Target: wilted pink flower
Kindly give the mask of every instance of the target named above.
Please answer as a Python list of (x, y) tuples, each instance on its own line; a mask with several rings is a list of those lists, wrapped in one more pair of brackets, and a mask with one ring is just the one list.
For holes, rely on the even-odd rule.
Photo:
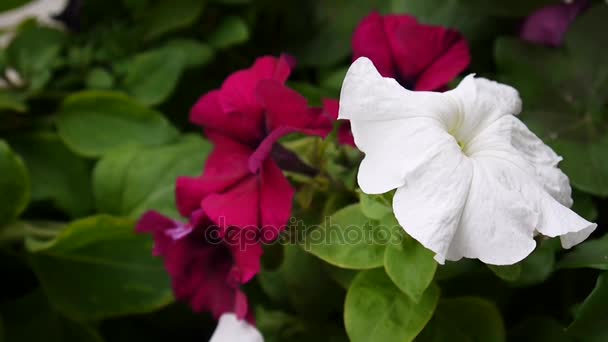
[(249, 242), (245, 234), (239, 234), (232, 237), (220, 237), (217, 226), (213, 225), (200, 209), (193, 213), (189, 221), (185, 223), (168, 218), (154, 211), (147, 212), (139, 220), (136, 231), (140, 233), (152, 233), (155, 241), (154, 254), (163, 257), (166, 269), (170, 276), (174, 293), (176, 298), (190, 303), (193, 310), (197, 312), (208, 311), (217, 319), (224, 313), (234, 312), (240, 319), (246, 318), (251, 321), (253, 316), (248, 310), (247, 298), (239, 286), (249, 281), (260, 269), (261, 246), (253, 239)]
[(532, 13), (524, 22), (521, 29), (520, 36), (523, 40), (534, 43), (557, 47), (561, 45), (565, 35), (570, 25), (575, 19), (588, 5), (588, 0), (576, 0), (570, 3), (562, 3), (544, 7)]
[(392, 15), (382, 16), (377, 13), (372, 13), (362, 20), (356, 29), (352, 40), (353, 50), (353, 60), (363, 56), (371, 60), (382, 76), (393, 78), (407, 88), (415, 90), (439, 90), (468, 67), (470, 60), (469, 47), (463, 36), (457, 31), (443, 27), (420, 24), (414, 17), (406, 15)]
[(212, 221), (224, 229), (228, 227), (259, 227), (262, 240), (269, 241), (276, 239), (290, 217), (294, 190), (280, 169), (305, 172), (311, 172), (310, 168), (304, 164), (292, 153), (276, 143), (279, 138), (294, 132), (323, 136), (332, 130), (331, 120), (323, 114), (321, 108), (310, 108), (305, 98), (284, 84), (291, 71), (292, 59), (283, 55), (279, 58), (261, 57), (248, 69), (237, 71), (228, 77), (220, 89), (209, 92), (198, 101), (191, 113), (191, 121), (203, 127), (209, 139), (216, 145), (206, 163), (203, 175), (197, 178), (179, 178), (178, 189), (193, 189), (206, 194), (200, 203), (192, 203), (193, 207), (201, 206)]

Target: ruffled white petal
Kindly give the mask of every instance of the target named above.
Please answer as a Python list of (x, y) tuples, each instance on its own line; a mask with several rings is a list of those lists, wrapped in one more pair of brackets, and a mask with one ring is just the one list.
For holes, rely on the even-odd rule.
[(360, 56), (350, 67), (344, 79), (341, 91), (339, 110), (339, 118), (353, 120), (390, 120), (417, 117), (432, 117), (446, 121), (442, 117), (452, 117), (457, 109), (458, 104), (453, 97), (443, 93), (431, 92), (418, 92), (410, 91), (402, 87), (395, 79), (382, 77), (368, 58)]
[(485, 263), (499, 265), (506, 265), (515, 263), (523, 259), (534, 250), (536, 243), (533, 239), (536, 225), (539, 219), (539, 214), (527, 199), (521, 195), (521, 182), (513, 176), (511, 166), (488, 158), (480, 160), (470, 159), (473, 166), (473, 174), (471, 184), (462, 217), (460, 223), (451, 243), (447, 257), (448, 260), (458, 260), (463, 257), (479, 259)]
[(459, 84), (457, 88), (446, 93), (454, 97), (460, 103), (460, 107), (462, 112), (460, 120), (452, 130), (454, 135), (462, 142), (466, 144), (484, 129), (494, 122), (498, 119), (506, 115), (516, 115), (520, 113), (522, 104), (518, 91), (507, 85), (502, 84), (483, 78), (474, 78), (473, 75), (469, 75)]
[(209, 342), (263, 342), (264, 340), (260, 332), (253, 326), (244, 320), (239, 320), (235, 314), (231, 313), (227, 313), (222, 315), (219, 320), (218, 325)]
[[(454, 138), (445, 132), (437, 121), (429, 118), (412, 118), (408, 119), (381, 121), (369, 121), (351, 120), (351, 129), (355, 139), (355, 143), (361, 151), (365, 153), (365, 157), (361, 163), (358, 174), (358, 182), (362, 191), (369, 194), (380, 194), (405, 185), (407, 176), (430, 161), (443, 149), (446, 144), (456, 145)], [(410, 181), (414, 180), (410, 176)]]
[(417, 240), (423, 245), (436, 253), (435, 258), (438, 262), (443, 263), (454, 235), (458, 227), (470, 187), (472, 172), (471, 162), (461, 154), (457, 144), (442, 145), (442, 150), (433, 156), (431, 160), (422, 168), (417, 169), (410, 177), (415, 180), (408, 181), (406, 185), (398, 189), (394, 197), (393, 206), (395, 216), (400, 224), (408, 234)]

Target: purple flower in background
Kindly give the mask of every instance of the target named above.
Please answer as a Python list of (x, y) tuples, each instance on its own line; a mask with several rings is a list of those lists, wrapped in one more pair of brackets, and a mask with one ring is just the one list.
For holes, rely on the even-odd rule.
[(520, 38), (528, 42), (557, 47), (561, 45), (565, 35), (571, 23), (575, 20), (578, 15), (588, 7), (588, 0), (576, 0), (569, 3), (563, 3), (544, 7), (534, 12), (524, 20), (520, 33)]

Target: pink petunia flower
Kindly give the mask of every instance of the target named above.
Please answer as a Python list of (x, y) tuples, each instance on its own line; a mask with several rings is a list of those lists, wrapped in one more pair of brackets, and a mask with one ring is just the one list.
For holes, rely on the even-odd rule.
[(539, 9), (526, 18), (521, 28), (520, 35), (521, 39), (533, 43), (556, 47), (561, 45), (565, 35), (570, 25), (576, 18), (579, 14), (587, 8), (589, 4), (587, 0), (576, 0), (569, 3), (563, 3), (547, 6)]
[(393, 78), (405, 87), (414, 90), (424, 90), (429, 91), (440, 90), (449, 82), (468, 67), (470, 60), (468, 43), (460, 33), (451, 29), (418, 23), (414, 17), (407, 15), (390, 15), (382, 16), (377, 13), (372, 13), (362, 20), (356, 29), (352, 40), (353, 50), (353, 60), (363, 56), (371, 60), (382, 76)]
[(246, 283), (260, 270), (261, 246), (252, 238), (250, 242), (244, 234), (236, 234), (231, 238), (218, 238), (217, 228), (200, 209), (194, 212), (187, 223), (170, 219), (154, 211), (150, 211), (142, 215), (135, 230), (140, 233), (152, 233), (155, 241), (154, 255), (163, 256), (166, 269), (171, 278), (173, 290), (176, 298), (190, 303), (193, 310), (197, 312), (209, 311), (216, 320), (224, 313), (234, 312), (240, 319), (253, 320), (253, 315), (249, 310), (246, 296), (240, 289), (240, 285)]
[(288, 134), (296, 132), (313, 135), (326, 136), (332, 129), (331, 120), (318, 108), (309, 107), (304, 97), (284, 85), (294, 64), (292, 58), (285, 56), (278, 58), (266, 56), (257, 59), (252, 67), (234, 73), (226, 79), (221, 88), (205, 94), (194, 106), (191, 113), (191, 121), (203, 127), (207, 136), (216, 146), (207, 161), (202, 176), (195, 178), (183, 177), (178, 180), (178, 192), (196, 188), (197, 192), (207, 194), (199, 204), (192, 200), (192, 207), (202, 207), (212, 221), (223, 230), (229, 227), (258, 227), (262, 241), (274, 241), (290, 218), (294, 190), (281, 171), (286, 170), (310, 173), (314, 171), (292, 153), (277, 144), (278, 139)]

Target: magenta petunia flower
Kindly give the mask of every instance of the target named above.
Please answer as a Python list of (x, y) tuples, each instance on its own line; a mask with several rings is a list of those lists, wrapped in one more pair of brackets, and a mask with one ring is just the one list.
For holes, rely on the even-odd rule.
[(404, 87), (414, 90), (440, 90), (449, 82), (468, 67), (470, 60), (468, 43), (460, 33), (454, 30), (438, 26), (434, 26), (418, 23), (414, 17), (407, 15), (390, 15), (382, 16), (377, 13), (372, 13), (363, 19), (356, 29), (352, 40), (353, 50), (353, 60), (363, 56), (371, 60), (382, 76), (396, 79)]
[(153, 211), (149, 211), (142, 216), (137, 224), (136, 231), (140, 233), (152, 233), (155, 241), (154, 255), (162, 256), (167, 270), (171, 278), (173, 290), (176, 298), (190, 303), (193, 310), (197, 312), (208, 311), (217, 319), (223, 314), (232, 312), (242, 319), (253, 320), (253, 315), (249, 310), (246, 296), (240, 289), (240, 285), (249, 281), (260, 269), (260, 260), (263, 250), (255, 240), (254, 235), (236, 234), (222, 238), (219, 237), (218, 229), (206, 216), (201, 209), (194, 212), (187, 223), (173, 220)]
[(178, 192), (192, 189), (207, 194), (200, 203), (191, 200), (192, 207), (201, 206), (212, 221), (223, 229), (230, 227), (257, 227), (260, 231), (260, 237), (264, 242), (276, 239), (290, 217), (294, 190), (283, 174), (282, 170), (313, 172), (307, 165), (300, 161), (296, 155), (276, 143), (281, 137), (294, 132), (324, 136), (332, 130), (331, 120), (323, 114), (322, 109), (309, 107), (304, 97), (284, 85), (291, 71), (294, 59), (284, 56), (276, 57), (260, 57), (251, 68), (238, 71), (227, 78), (220, 89), (209, 92), (198, 101), (191, 112), (191, 121), (203, 127), (209, 139), (216, 145), (208, 159), (202, 176), (195, 178), (183, 177), (178, 180)]
[(565, 35), (570, 25), (581, 12), (588, 7), (588, 0), (576, 0), (569, 3), (563, 3), (547, 6), (537, 10), (527, 17), (522, 26), (520, 33), (521, 39), (533, 43), (557, 47), (561, 45)]
[[(339, 144), (344, 145), (348, 145), (354, 147), (356, 147), (351, 129), (350, 122), (345, 120), (341, 120), (338, 128), (337, 135), (337, 139)], [(339, 109), (339, 100), (333, 99), (323, 99), (323, 109), (326, 115), (330, 117), (334, 121), (338, 119)]]

